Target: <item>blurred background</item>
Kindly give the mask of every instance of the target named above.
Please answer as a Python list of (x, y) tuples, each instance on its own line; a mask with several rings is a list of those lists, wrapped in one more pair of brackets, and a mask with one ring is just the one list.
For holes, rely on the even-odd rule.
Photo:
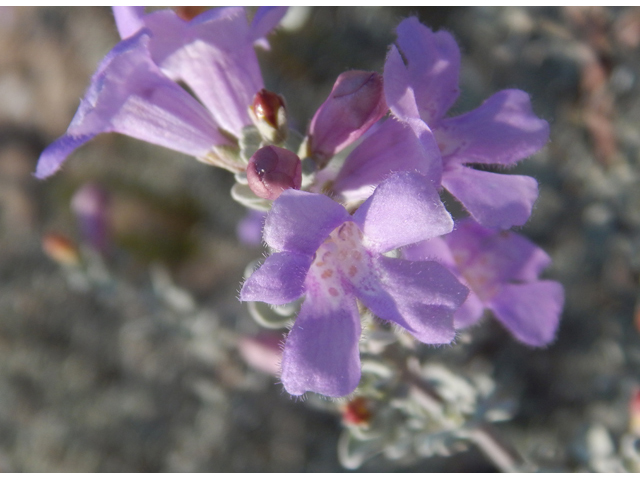
[[(60, 173), (43, 182), (32, 177), (40, 151), (65, 131), (99, 61), (119, 41), (110, 8), (0, 8), (0, 471), (342, 471), (335, 449), (342, 425), (339, 416), (290, 397), (272, 376), (247, 364), (266, 352), (236, 348), (261, 332), (236, 297), (246, 264), (262, 255), (261, 248), (239, 245), (235, 231), (246, 210), (231, 200), (232, 175), (170, 151), (114, 134), (102, 135), (73, 154)], [(533, 217), (521, 232), (545, 249), (555, 261), (545, 276), (563, 282), (567, 301), (556, 342), (540, 351), (519, 344), (490, 319), (470, 331), (467, 340), (447, 349), (428, 350), (427, 355), (456, 362), (483, 362), (506, 397), (515, 403), (515, 418), (497, 427), (501, 436), (540, 469), (551, 471), (612, 471), (639, 467), (640, 402), (635, 401), (640, 383), (640, 311), (637, 307), (640, 251), (640, 8), (571, 7), (567, 8), (298, 8), (294, 9), (271, 40), (271, 51), (259, 53), (266, 87), (285, 96), (292, 126), (303, 132), (315, 109), (324, 101), (336, 77), (346, 69), (382, 70), (388, 45), (394, 41), (394, 28), (401, 19), (414, 14), (433, 29), (445, 28), (455, 36), (462, 50), (461, 96), (452, 113), (467, 112), (500, 88), (520, 88), (531, 94), (535, 112), (551, 123), (551, 140), (545, 149), (519, 165), (513, 172), (535, 176), (541, 187)], [(477, 448), (451, 456), (399, 462), (378, 456), (361, 466), (361, 471), (496, 471)], [(78, 212), (104, 205), (109, 242), (96, 246), (78, 222)], [(90, 196), (73, 197), (81, 189)]]

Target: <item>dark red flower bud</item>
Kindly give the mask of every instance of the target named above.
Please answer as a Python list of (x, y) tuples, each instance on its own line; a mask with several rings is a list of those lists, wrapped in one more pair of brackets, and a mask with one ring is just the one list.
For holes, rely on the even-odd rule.
[(302, 181), (302, 173), (301, 162), (298, 156), (294, 153), (286, 149), (274, 146), (268, 146), (260, 149), (251, 157), (246, 172), (249, 186), (254, 193), (259, 197), (271, 200), (278, 198), (283, 191), (289, 188), (299, 189)]
[(263, 88), (255, 96), (252, 104), (250, 107), (250, 114), (254, 123), (264, 138), (276, 143), (283, 142), (287, 134), (287, 128), (286, 109), (283, 97), (267, 90)]
[(344, 424), (357, 425), (366, 425), (372, 417), (372, 412), (370, 409), (369, 402), (364, 397), (357, 397), (349, 401), (343, 408), (342, 417)]
[(376, 122), (385, 115), (388, 108), (385, 101), (382, 76), (374, 72), (358, 71), (347, 71), (338, 77), (331, 93), (325, 102), (319, 108), (310, 124), (309, 131), (309, 151), (311, 156), (323, 167), (333, 155), (355, 141), (363, 134)]
[(283, 98), (281, 96), (262, 88), (255, 96), (251, 107), (254, 113), (259, 120), (264, 121), (274, 128), (278, 128), (278, 121), (277, 116), (280, 109), (285, 107)]

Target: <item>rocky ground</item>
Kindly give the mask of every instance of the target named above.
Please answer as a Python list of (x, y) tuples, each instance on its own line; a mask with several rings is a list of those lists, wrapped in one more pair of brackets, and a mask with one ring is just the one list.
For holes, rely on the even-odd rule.
[[(75, 153), (59, 174), (42, 183), (31, 176), (41, 149), (65, 131), (96, 65), (118, 40), (109, 8), (17, 8), (1, 7), (0, 18), (0, 471), (342, 471), (335, 449), (341, 428), (339, 417), (290, 398), (272, 377), (248, 367), (235, 347), (244, 337), (260, 332), (236, 297), (246, 264), (262, 251), (238, 245), (234, 231), (245, 210), (230, 199), (231, 175), (180, 155), (118, 135), (102, 135)], [(555, 260), (546, 275), (565, 285), (566, 306), (556, 342), (545, 350), (534, 350), (517, 343), (491, 320), (470, 331), (469, 341), (430, 353), (435, 359), (483, 362), (506, 397), (516, 402), (515, 418), (497, 427), (499, 435), (516, 448), (535, 469), (551, 471), (610, 471), (639, 469), (639, 411), (634, 418), (630, 403), (640, 384), (640, 312), (637, 308), (640, 255), (640, 8), (363, 8), (300, 9), (272, 39), (272, 51), (260, 54), (266, 86), (286, 97), (293, 125), (302, 130), (340, 72), (351, 68), (381, 70), (397, 21), (416, 13), (425, 25), (451, 30), (463, 49), (462, 95), (454, 111), (464, 113), (501, 88), (520, 88), (531, 93), (535, 112), (551, 123), (551, 141), (545, 149), (514, 170), (538, 178), (541, 193), (532, 218), (521, 231), (544, 248)], [(86, 182), (98, 182), (109, 194), (113, 245), (103, 261), (84, 246), (69, 204), (72, 196)], [(409, 465), (377, 457), (360, 468), (365, 471), (494, 471), (497, 467), (473, 449), (449, 458), (433, 457)]]

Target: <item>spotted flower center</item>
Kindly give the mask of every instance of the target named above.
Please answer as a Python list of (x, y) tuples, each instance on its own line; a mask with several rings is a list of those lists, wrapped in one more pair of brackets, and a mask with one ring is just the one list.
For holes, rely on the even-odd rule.
[(345, 294), (345, 287), (352, 283), (358, 282), (359, 278), (370, 270), (370, 255), (362, 245), (363, 234), (355, 223), (350, 221), (344, 223), (333, 231), (316, 252), (316, 257), (310, 269), (310, 274), (329, 297), (339, 297)]

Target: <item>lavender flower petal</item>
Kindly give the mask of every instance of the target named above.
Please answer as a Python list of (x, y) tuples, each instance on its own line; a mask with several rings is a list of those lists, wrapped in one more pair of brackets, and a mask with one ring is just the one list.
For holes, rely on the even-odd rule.
[(122, 39), (125, 39), (133, 35), (143, 28), (144, 28), (144, 23), (143, 19), (145, 6), (113, 6), (112, 9), (119, 34)]
[(263, 6), (258, 8), (251, 22), (251, 30), (254, 40), (258, 40), (270, 33), (280, 22), (287, 12), (288, 7), (265, 7)]
[(420, 341), (430, 344), (439, 344), (450, 343), (454, 337), (453, 314), (466, 298), (468, 291), (445, 267), (436, 262), (417, 262), (380, 256), (373, 261), (378, 274), (355, 286), (358, 296), (373, 313), (383, 319), (394, 322), (405, 329)]
[(466, 300), (458, 310), (454, 314), (454, 327), (457, 329), (464, 329), (478, 322), (482, 318), (485, 306), (478, 296), (471, 290)]
[(269, 256), (265, 261), (245, 282), (240, 293), (240, 301), (260, 301), (276, 305), (280, 305), (292, 302), (302, 296), (305, 291), (304, 282), (312, 260), (311, 256), (290, 252), (277, 252)]
[(148, 51), (149, 36), (144, 30), (135, 36), (121, 42), (107, 55), (94, 75), (90, 86), (65, 135), (48, 147), (41, 156), (35, 176), (43, 179), (56, 171), (72, 151), (98, 134), (108, 132), (117, 132), (142, 140), (198, 157), (206, 155), (213, 146), (227, 144), (228, 140), (220, 134), (214, 121), (206, 110), (184, 90), (163, 75), (151, 60)]
[[(486, 173), (456, 168), (465, 163), (481, 163), (511, 165), (541, 148), (548, 139), (548, 124), (533, 114), (528, 96), (523, 92), (516, 90), (506, 90), (495, 95), (473, 112), (451, 119), (444, 119), (447, 110), (456, 100), (458, 93), (457, 81), (460, 67), (460, 53), (453, 37), (445, 32), (434, 33), (413, 17), (402, 22), (398, 28), (398, 48), (392, 47), (386, 61), (384, 73), (386, 99), (391, 110), (396, 117), (410, 126), (427, 149), (435, 143), (442, 150), (443, 180), (434, 182), (436, 186), (443, 185), (462, 202), (476, 219), (486, 226), (505, 228), (523, 224), (528, 218), (537, 195), (537, 185), (534, 180), (522, 177), (498, 180)], [(483, 179), (505, 188), (493, 193), (482, 186)]]
[(534, 346), (544, 346), (553, 341), (559, 323), (564, 301), (564, 292), (562, 287), (558, 282), (550, 281), (539, 281), (526, 284), (519, 284), (505, 285), (495, 297), (491, 299), (488, 305), (497, 318), (517, 339), (526, 344)]
[(508, 231), (498, 232), (494, 230), (485, 228), (470, 220), (458, 222), (455, 229), (447, 238), (447, 243), (459, 259), (460, 268), (471, 268), (481, 264), (485, 270), (490, 270), (496, 284), (498, 283), (516, 281), (527, 282), (536, 281), (543, 270), (550, 265), (551, 259), (544, 251), (527, 239), (513, 232)]
[(287, 189), (274, 203), (272, 209), (266, 219), (264, 231), (264, 241), (273, 249), (279, 251), (287, 251), (313, 255), (330, 233), (341, 224), (350, 219), (349, 215), (343, 207), (326, 196), (291, 189)]
[(458, 117), (442, 120), (434, 131), (443, 155), (449, 161), (457, 163), (477, 163), (511, 165), (535, 153), (547, 143), (549, 136), (549, 127), (547, 122), (539, 118), (533, 113), (528, 94), (519, 90), (504, 90), (495, 94), (485, 101), (479, 108)]
[(453, 229), (453, 221), (440, 200), (438, 193), (424, 176), (409, 172), (401, 172), (394, 175), (378, 186), (374, 193), (356, 212), (353, 216), (354, 221), (359, 225), (365, 236), (364, 244), (372, 251), (382, 253), (410, 244), (448, 233)]
[(243, 127), (252, 123), (247, 110), (254, 96), (264, 86), (253, 44), (255, 38), (248, 25), (244, 9), (240, 7), (228, 7), (207, 11), (187, 23), (170, 10), (157, 11), (145, 17), (145, 23), (152, 32), (157, 33), (151, 46), (152, 58), (172, 79), (184, 81), (212, 113), (220, 126), (239, 138)]
[[(425, 261), (435, 261), (447, 267), (456, 277), (462, 284), (468, 287), (457, 266), (452, 250), (448, 244), (451, 243), (453, 235), (458, 233), (460, 229), (460, 225), (456, 225), (456, 229), (445, 237), (439, 237), (435, 238), (408, 246), (402, 249), (402, 257), (408, 260)], [(482, 316), (484, 309), (484, 305), (477, 295), (471, 289), (467, 298), (460, 308), (457, 309), (454, 315), (454, 326), (456, 329), (465, 328), (477, 322)], [(461, 252), (457, 252), (460, 257), (464, 256)], [(469, 222), (475, 224), (475, 222)]]
[(354, 297), (346, 296), (327, 298), (320, 293), (322, 289), (311, 288), (307, 296), (296, 321), (286, 341), (282, 359), (282, 382), (287, 392), (293, 395), (302, 395), (308, 390), (332, 397), (348, 396), (357, 386), (360, 378), (360, 364), (358, 344), (361, 332), (360, 318)]
[(393, 44), (390, 48), (385, 64), (383, 76), (385, 97), (388, 105), (394, 115), (405, 122), (410, 118), (420, 118), (420, 114), (417, 107), (414, 89), (410, 83), (410, 79), (407, 72), (407, 68), (400, 53)]
[(420, 116), (414, 88), (401, 56), (396, 47), (392, 46), (385, 64), (384, 79), (385, 96), (390, 109), (395, 116), (410, 127), (414, 134), (420, 141), (431, 166), (428, 176), (435, 186), (439, 188), (442, 172), (442, 162), (440, 149), (435, 136), (431, 129)]
[(460, 53), (456, 41), (449, 32), (441, 31), (435, 33), (425, 26), (421, 24), (417, 18), (411, 17), (401, 22), (396, 29), (398, 37), (396, 42), (406, 61), (406, 68), (409, 84), (414, 90), (415, 99), (422, 119), (429, 124), (442, 118), (455, 102), (459, 94), (458, 81), (460, 65)]
[(401, 171), (410, 171), (419, 173), (434, 181), (439, 181), (441, 172), (441, 163), (438, 153), (435, 157), (430, 156), (411, 129), (394, 118), (389, 118), (349, 154), (334, 183), (333, 190), (352, 200), (363, 200), (369, 197), (375, 187), (394, 172)]
[(499, 320), (520, 340), (530, 345), (541, 346), (551, 342), (558, 323), (564, 297), (561, 285), (552, 281), (539, 281), (538, 276), (550, 262), (549, 256), (527, 239), (513, 232), (488, 229), (469, 219), (458, 222), (455, 230), (444, 237), (413, 245), (403, 249), (403, 257), (415, 260), (437, 259), (449, 267), (459, 280), (472, 289), (466, 301), (454, 314), (454, 324), (456, 328), (466, 328), (481, 319), (484, 307), (491, 309)]
[(519, 226), (524, 224), (530, 217), (533, 205), (538, 195), (537, 181), (531, 177), (516, 175), (506, 175), (480, 171), (460, 166), (453, 166), (443, 173), (442, 185), (461, 202), (473, 217), (484, 226), (505, 229), (515, 225)]
[[(452, 269), (456, 269), (456, 263), (450, 247), (443, 237), (438, 237), (428, 240), (413, 244), (402, 248), (402, 257), (408, 260), (421, 261), (427, 260), (432, 261), (436, 261)], [(446, 237), (448, 240), (458, 227), (454, 231)]]
[(64, 135), (49, 145), (41, 154), (36, 168), (35, 177), (41, 179), (47, 178), (59, 170), (66, 159), (72, 152), (95, 137), (100, 131), (94, 134), (82, 135)]

